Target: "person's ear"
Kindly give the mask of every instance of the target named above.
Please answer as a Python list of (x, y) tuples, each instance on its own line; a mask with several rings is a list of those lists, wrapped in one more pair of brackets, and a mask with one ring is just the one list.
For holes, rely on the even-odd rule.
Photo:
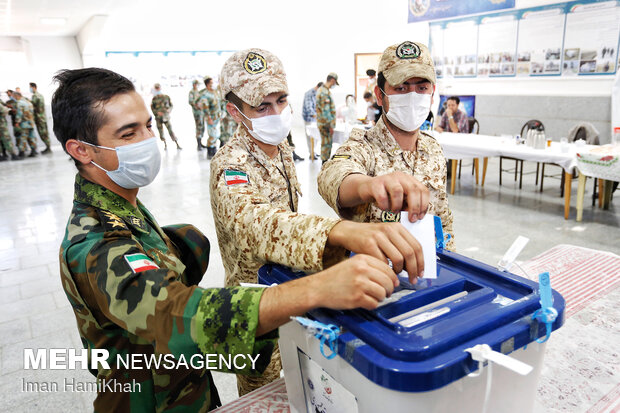
[(384, 97), (383, 93), (377, 84), (374, 89), (377, 104), (382, 107), (385, 105), (383, 103)]
[(242, 116), (240, 113), (239, 109), (233, 103), (229, 102), (226, 104), (226, 108), (231, 117), (238, 123), (243, 123), (242, 120)]
[(86, 149), (86, 145), (79, 141), (74, 139), (69, 139), (65, 144), (66, 151), (69, 155), (83, 164), (88, 164), (92, 161), (92, 157)]

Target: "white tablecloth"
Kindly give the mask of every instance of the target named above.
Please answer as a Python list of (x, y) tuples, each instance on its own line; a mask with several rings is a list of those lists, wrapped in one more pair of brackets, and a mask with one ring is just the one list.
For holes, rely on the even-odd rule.
[[(333, 137), (333, 143), (341, 144), (345, 142), (348, 137), (350, 133), (352, 128), (363, 128), (363, 125), (351, 125), (347, 123), (337, 122)], [(306, 133), (310, 136), (315, 138), (319, 143), (321, 139), (316, 122), (314, 122), (306, 126)]]
[(585, 175), (591, 177), (613, 181), (620, 181), (620, 145), (605, 145), (587, 149), (578, 149), (576, 158), (579, 171)]
[[(502, 156), (515, 158), (527, 161), (551, 163), (561, 166), (565, 171), (570, 173), (577, 165), (577, 148), (575, 144), (567, 144), (563, 145), (558, 142), (552, 142), (551, 146), (544, 149), (535, 149), (522, 144), (517, 145), (512, 137), (503, 137), (473, 134), (449, 133), (435, 133), (434, 134), (441, 146), (447, 159), (481, 158)], [(588, 150), (597, 147), (592, 145), (585, 145), (578, 150)]]

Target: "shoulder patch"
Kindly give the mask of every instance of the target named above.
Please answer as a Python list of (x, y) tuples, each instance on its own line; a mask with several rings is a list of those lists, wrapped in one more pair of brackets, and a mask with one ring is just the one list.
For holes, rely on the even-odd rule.
[(249, 184), (249, 178), (247, 173), (241, 171), (231, 170), (225, 170), (224, 175), (227, 186), (233, 185), (242, 184)]
[(332, 159), (350, 159), (351, 157), (351, 155), (337, 154), (335, 155), (333, 155)]
[(103, 226), (106, 231), (129, 230), (129, 229), (125, 222), (120, 218), (116, 215), (112, 213), (107, 211), (99, 210), (99, 214)]
[(155, 262), (151, 260), (148, 256), (142, 253), (137, 253), (135, 254), (130, 254), (124, 255), (124, 258), (132, 270), (133, 273), (138, 273), (143, 271), (155, 269), (160, 269)]

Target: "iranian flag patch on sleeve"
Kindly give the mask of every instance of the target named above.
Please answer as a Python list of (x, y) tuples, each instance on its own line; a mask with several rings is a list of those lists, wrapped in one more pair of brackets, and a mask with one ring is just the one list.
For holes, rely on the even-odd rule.
[(225, 170), (225, 175), (224, 173), (226, 184), (229, 185), (244, 184), (248, 184), (249, 180), (248, 175), (244, 172), (232, 170)]
[(135, 254), (131, 254), (123, 256), (127, 262), (134, 273), (138, 273), (144, 271), (155, 269), (159, 269), (156, 263), (150, 259), (147, 255), (140, 253)]

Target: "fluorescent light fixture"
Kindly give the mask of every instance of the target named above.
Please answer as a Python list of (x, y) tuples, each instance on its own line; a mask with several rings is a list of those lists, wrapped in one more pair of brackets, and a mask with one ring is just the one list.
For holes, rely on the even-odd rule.
[(67, 20), (66, 18), (40, 18), (40, 23), (44, 25), (59, 26), (63, 26), (66, 24)]

